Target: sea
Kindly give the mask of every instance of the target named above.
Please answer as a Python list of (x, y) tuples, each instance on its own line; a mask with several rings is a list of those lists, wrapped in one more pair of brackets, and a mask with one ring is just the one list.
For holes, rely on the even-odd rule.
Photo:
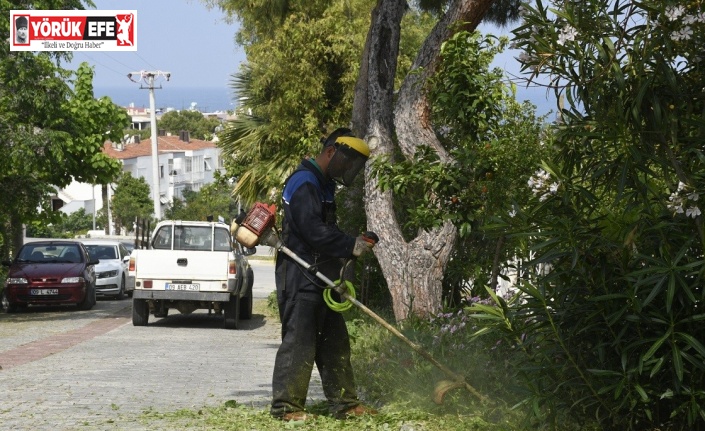
[[(237, 108), (237, 99), (230, 88), (226, 87), (182, 87), (171, 85), (167, 82), (163, 82), (160, 87), (154, 89), (155, 99), (155, 106), (158, 111), (193, 109), (205, 113), (231, 111)], [(117, 105), (124, 107), (150, 108), (150, 89), (140, 88), (139, 83), (129, 87), (94, 87), (94, 95), (97, 99), (106, 95)]]
[[(205, 113), (232, 111), (238, 107), (237, 98), (229, 87), (180, 87), (163, 81), (160, 88), (155, 89), (155, 105), (158, 111), (193, 109)], [(113, 102), (123, 107), (149, 108), (149, 89), (141, 89), (139, 84), (127, 87), (97, 87), (93, 89), (95, 97), (109, 96)], [(549, 117), (554, 117), (557, 110), (555, 95), (545, 89), (536, 87), (532, 88), (517, 87), (517, 97), (518, 101), (528, 100), (537, 107), (537, 115), (543, 115), (550, 114)]]

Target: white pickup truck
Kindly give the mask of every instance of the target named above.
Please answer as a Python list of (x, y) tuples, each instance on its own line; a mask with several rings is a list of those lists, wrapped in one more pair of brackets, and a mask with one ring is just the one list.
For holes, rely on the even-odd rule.
[(185, 315), (199, 309), (207, 309), (223, 316), (225, 329), (236, 329), (240, 319), (250, 319), (252, 315), (252, 296), (253, 272), (245, 256), (253, 252), (249, 249), (244, 249), (237, 243), (231, 240), (229, 226), (219, 222), (179, 221), (168, 220), (157, 223), (147, 249), (135, 249), (130, 255), (129, 276), (134, 277), (135, 287), (132, 296), (133, 303), (132, 320), (134, 326), (147, 326), (150, 313), (157, 317), (167, 317), (169, 309), (175, 309)]

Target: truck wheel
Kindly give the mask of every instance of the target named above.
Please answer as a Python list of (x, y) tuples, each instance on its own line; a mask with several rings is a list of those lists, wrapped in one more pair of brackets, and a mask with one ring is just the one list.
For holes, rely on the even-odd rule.
[(252, 267), (248, 266), (247, 272), (248, 278), (248, 284), (247, 289), (250, 294), (252, 293), (252, 290), (254, 282), (254, 273)]
[(96, 296), (96, 289), (94, 285), (91, 285), (86, 288), (86, 294), (83, 300), (77, 304), (79, 310), (90, 310), (95, 305), (97, 301)]
[(230, 301), (224, 304), (224, 329), (237, 329), (240, 311), (240, 304), (239, 297), (231, 297)]
[(249, 320), (252, 318), (253, 298), (251, 293), (247, 296), (240, 299), (240, 319), (245, 320)]
[(247, 272), (247, 276), (248, 282), (247, 287), (245, 293), (245, 297), (240, 299), (240, 318), (244, 320), (249, 320), (252, 318), (253, 298), (253, 288), (254, 276), (253, 269), (248, 265)]
[(146, 300), (144, 299), (133, 298), (132, 317), (133, 326), (146, 326), (148, 322), (149, 314), (149, 306)]

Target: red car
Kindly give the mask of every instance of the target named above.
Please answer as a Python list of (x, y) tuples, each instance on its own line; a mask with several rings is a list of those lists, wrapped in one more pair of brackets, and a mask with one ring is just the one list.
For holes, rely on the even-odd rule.
[(2, 309), (7, 312), (14, 312), (29, 305), (49, 305), (76, 304), (81, 311), (91, 309), (96, 303), (96, 277), (94, 267), (99, 261), (91, 257), (82, 243), (75, 241), (52, 240), (48, 241), (31, 242), (23, 245), (15, 259), (11, 261), (3, 261), (2, 265), (10, 267), (2, 294)]

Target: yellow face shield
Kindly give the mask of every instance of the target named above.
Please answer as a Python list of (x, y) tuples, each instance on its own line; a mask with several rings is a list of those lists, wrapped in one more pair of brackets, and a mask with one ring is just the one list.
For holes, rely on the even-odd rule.
[(344, 136), (337, 139), (335, 144), (336, 150), (328, 166), (328, 175), (337, 182), (345, 186), (351, 185), (357, 175), (364, 166), (369, 156), (369, 149), (366, 143), (362, 140), (357, 138)]

